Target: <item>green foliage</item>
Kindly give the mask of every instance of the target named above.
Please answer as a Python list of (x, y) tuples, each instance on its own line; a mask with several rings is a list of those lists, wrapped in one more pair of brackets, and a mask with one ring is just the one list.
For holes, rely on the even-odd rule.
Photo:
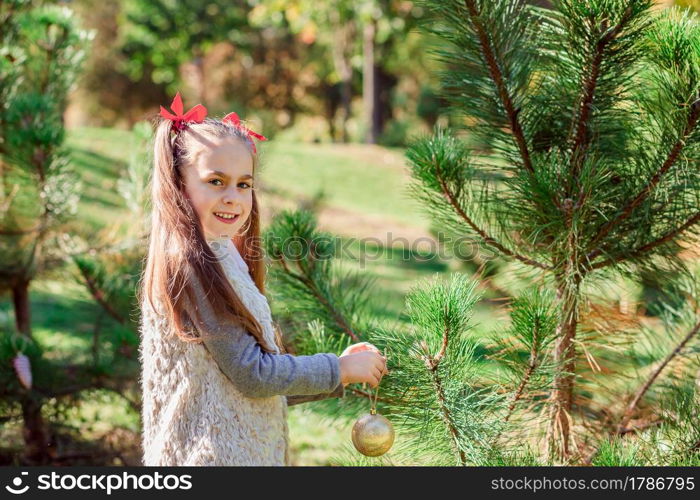
[(229, 41), (236, 46), (246, 50), (250, 40), (245, 36), (248, 6), (245, 1), (232, 2), (220, 0), (204, 3), (194, 0), (174, 2), (164, 0), (154, 1), (130, 0), (124, 3), (122, 14), (124, 18), (121, 45), (121, 49), (125, 57), (122, 69), (134, 80), (150, 78), (156, 83), (164, 84), (174, 93), (174, 89), (179, 83), (178, 69), (181, 64), (191, 62), (193, 58), (201, 58), (216, 42)]
[[(509, 124), (508, 112), (499, 98), (500, 89), (495, 87), (490, 67), (494, 62), (489, 60), (485, 61), (481, 46), (484, 35), (488, 37), (492, 52), (504, 56), (495, 63), (500, 67), (512, 101), (511, 106), (516, 109), (524, 105), (526, 91), (536, 67), (536, 58), (541, 56), (536, 50), (539, 24), (536, 14), (524, 6), (522, 2), (509, 0), (498, 2), (463, 2), (453, 0), (441, 2), (421, 2), (429, 9), (424, 30), (447, 42), (447, 47), (436, 47), (432, 52), (446, 67), (440, 74), (444, 95), (459, 114), (469, 119), (469, 130), (481, 138), (484, 146), (507, 148), (509, 142), (504, 130)], [(474, 22), (474, 16), (466, 6), (472, 4), (478, 13), (478, 22)]]
[[(433, 139), (418, 139), (407, 154), (417, 186), (414, 191), (441, 223), (483, 229), (480, 238), (487, 247), (560, 269), (573, 251), (583, 269), (642, 262), (655, 253), (672, 259), (678, 248), (673, 237), (682, 230), (689, 239), (697, 236), (698, 170), (681, 167), (685, 161), (697, 162), (698, 52), (697, 22), (689, 16), (672, 13), (651, 17), (648, 2), (582, 2), (560, 1), (555, 11), (535, 11), (517, 2), (429, 2), (435, 22), (434, 32), (451, 43), (451, 48), (438, 52), (445, 61), (452, 61), (451, 73), (443, 75), (443, 89), (455, 109), (466, 114), (469, 128), (486, 138), (495, 151), (478, 162), (479, 175), (461, 176), (479, 157), (438, 129)], [(501, 182), (489, 182), (495, 172), (507, 178)], [(481, 33), (489, 33), (491, 44), (485, 45)]]
[(476, 346), (473, 338), (468, 335), (472, 310), (479, 297), (475, 292), (476, 283), (456, 273), (448, 283), (430, 282), (419, 285), (410, 292), (406, 300), (406, 309), (414, 328), (409, 332), (381, 332), (372, 337), (390, 360), (391, 384), (386, 384), (383, 392), (388, 399), (395, 401), (391, 406), (391, 414), (410, 433), (414, 433), (416, 438), (413, 443), (417, 453), (432, 452), (439, 461), (455, 464), (485, 464), (492, 450), (490, 440), (498, 430), (495, 410), (501, 401), (499, 396), (475, 386), (479, 365), (474, 354)]
[(698, 466), (700, 462), (700, 421), (697, 410), (700, 404), (700, 390), (693, 383), (673, 386), (660, 401), (660, 416), (658, 424), (647, 430), (640, 431), (637, 440), (627, 436), (619, 436), (603, 442), (591, 465), (604, 466), (636, 466), (652, 464), (658, 466)]
[(556, 337), (556, 330), (558, 319), (558, 313), (553, 295), (546, 290), (528, 289), (511, 302), (510, 325), (505, 331), (492, 333), (491, 345), (496, 349), (490, 358), (499, 363), (504, 370), (498, 374), (494, 382), (502, 385), (509, 394), (509, 402), (505, 420), (510, 420), (516, 410), (526, 407), (525, 403), (541, 405), (541, 395), (550, 390), (557, 366), (551, 355), (551, 349)]
[[(404, 40), (421, 16), (421, 11), (411, 2), (400, 3), (384, 0), (362, 0), (358, 1), (334, 0), (321, 3), (305, 0), (257, 0), (250, 16), (253, 26), (263, 27), (270, 26), (285, 27), (292, 33), (301, 35), (308, 43), (315, 42), (322, 46), (325, 58), (332, 60), (334, 50), (338, 50), (343, 31), (348, 29), (357, 34), (367, 22), (376, 23), (376, 60), (387, 65), (405, 65), (408, 60), (398, 60), (396, 54), (400, 49), (397, 45)], [(361, 37), (357, 37), (348, 49), (351, 56), (361, 56)], [(341, 69), (336, 65), (326, 77), (330, 82), (342, 80)], [(351, 57), (349, 61), (357, 71), (361, 68), (361, 57)]]
[[(659, 400), (658, 386), (678, 387), (693, 377), (697, 293), (687, 297), (691, 321), (661, 320), (679, 333), (666, 344), (648, 335), (655, 352), (644, 359), (631, 357), (632, 370), (648, 366), (626, 404), (604, 398), (607, 383), (622, 386), (630, 355), (621, 351), (631, 325), (615, 326), (613, 308), (607, 308), (609, 318), (596, 316), (594, 289), (611, 281), (616, 271), (633, 276), (643, 270), (665, 280), (690, 274), (679, 254), (681, 238), (693, 244), (699, 235), (700, 174), (698, 169), (700, 94), (697, 20), (673, 11), (654, 15), (649, 0), (560, 0), (552, 11), (533, 8), (517, 0), (498, 1), (423, 1), (430, 13), (429, 31), (449, 44), (435, 52), (449, 70), (442, 74), (442, 92), (478, 140), (471, 146), (455, 134), (437, 126), (432, 136), (417, 139), (407, 152), (413, 178), (412, 192), (440, 227), (480, 242), (484, 249), (518, 263), (542, 284), (512, 302), (511, 326), (492, 336), (487, 366), (467, 332), (475, 290), (464, 277), (455, 277), (448, 285), (424, 284), (408, 296), (407, 313), (413, 327), (409, 332), (376, 327), (367, 337), (389, 355), (391, 374), (383, 387), (385, 409), (416, 437), (411, 446), (419, 456), (430, 455), (429, 463), (506, 464), (543, 457), (540, 440), (544, 437), (559, 464), (584, 459), (569, 444), (571, 434), (587, 436), (604, 443), (617, 432), (625, 432), (631, 415), (646, 416), (646, 405)], [(612, 441), (602, 450), (601, 463), (632, 463), (637, 453)], [(288, 294), (302, 296), (309, 284), (297, 279), (298, 289)], [(314, 271), (314, 259), (298, 268)], [(668, 459), (651, 455), (640, 462)], [(273, 260), (284, 253), (271, 247)], [(313, 313), (313, 302), (307, 302), (306, 313)], [(592, 431), (591, 420), (603, 427)]]
[[(124, 276), (122, 259), (112, 257), (109, 263), (123, 273), (115, 279), (107, 279), (105, 268), (71, 253), (63, 244), (69, 241), (65, 226), (75, 214), (81, 187), (73, 170), (69, 153), (64, 146), (65, 132), (63, 120), (68, 95), (75, 83), (92, 34), (78, 28), (70, 9), (53, 6), (35, 7), (12, 2), (2, 5), (3, 29), (0, 48), (3, 61), (0, 70), (6, 78), (0, 85), (3, 101), (0, 110), (0, 258), (0, 289), (13, 289), (17, 327), (3, 327), (0, 339), (0, 357), (3, 400), (21, 406), (27, 455), (21, 458), (31, 463), (47, 463), (50, 458), (48, 448), (58, 422), (46, 425), (41, 408), (53, 399), (55, 408), (71, 406), (74, 401), (58, 401), (88, 388), (103, 387), (119, 392), (124, 381), (133, 378), (133, 372), (124, 377), (124, 365), (115, 354), (128, 353), (122, 349), (133, 343), (133, 338), (123, 334), (111, 355), (100, 357), (100, 321), (95, 325), (91, 353), (80, 352), (80, 335), (69, 336), (68, 349), (59, 355), (56, 346), (57, 338), (33, 330), (29, 284), (36, 276), (61, 268), (67, 258), (75, 258), (81, 272), (88, 277), (88, 287), (97, 301), (107, 305), (112, 312), (123, 306), (129, 319), (131, 309), (128, 296), (135, 288), (134, 275)], [(31, 361), (32, 389), (21, 387), (9, 361), (22, 351)], [(8, 413), (15, 410), (8, 404)], [(4, 61), (16, 63), (9, 67)], [(126, 321), (114, 314), (118, 321)]]
[(31, 278), (36, 268), (36, 246), (47, 239), (50, 231), (57, 228), (75, 213), (79, 186), (71, 170), (68, 158), (62, 147), (64, 136), (62, 117), (68, 92), (72, 87), (84, 55), (84, 46), (90, 35), (77, 28), (68, 9), (49, 6), (40, 8), (11, 12), (6, 21), (10, 26), (2, 43), (2, 51), (23, 64), (5, 68), (9, 83), (0, 85), (4, 105), (0, 111), (0, 159), (2, 163), (0, 228), (2, 233), (0, 247), (3, 254), (2, 281), (6, 287), (12, 276), (26, 275), (24, 279)]
[[(336, 253), (335, 240), (330, 234), (317, 231), (315, 217), (309, 212), (294, 212), (284, 211), (274, 219), (264, 236), (266, 254), (279, 265), (272, 270), (271, 278), (275, 291), (285, 299), (284, 305), (295, 330), (300, 331), (316, 318), (321, 322), (310, 328), (312, 333), (322, 327), (333, 339), (334, 352), (340, 353), (351, 341), (358, 342), (372, 326), (366, 321), (367, 297), (366, 291), (370, 282), (354, 272), (349, 272), (333, 268), (331, 259)], [(315, 335), (305, 336), (305, 340), (301, 348), (315, 349), (320, 346), (314, 342)]]
[[(125, 176), (117, 181), (117, 188), (119, 193), (125, 201), (128, 209), (132, 216), (141, 222), (144, 227), (146, 223), (146, 215), (149, 210), (149, 194), (146, 190), (150, 184), (150, 180), (152, 160), (152, 154), (150, 149), (145, 146), (152, 140), (153, 130), (148, 122), (139, 122), (133, 128), (134, 135), (137, 142), (141, 147), (134, 148), (129, 160)], [(148, 149), (148, 153), (143, 152)]]
[(136, 332), (139, 316), (132, 314), (139, 309), (136, 294), (146, 249), (149, 201), (149, 193), (145, 190), (150, 184), (151, 167), (150, 154), (145, 152), (152, 139), (152, 127), (144, 121), (134, 126), (133, 133), (137, 146), (131, 154), (127, 167), (116, 185), (129, 211), (127, 216), (114, 220), (103, 234), (92, 240), (86, 241), (77, 236), (73, 236), (70, 243), (70, 257), (75, 266), (74, 279), (85, 286), (87, 290), (105, 311), (109, 315), (120, 323), (128, 325)]
[[(294, 346), (300, 353), (339, 352), (350, 343), (348, 331), (366, 332), (366, 336), (351, 340), (367, 339), (381, 349), (388, 357), (390, 373), (382, 383), (380, 411), (390, 417), (405, 440), (390, 456), (400, 463), (458, 464), (501, 465), (538, 463), (534, 452), (522, 441), (516, 446), (505, 445), (498, 439), (509, 427), (502, 417), (513, 409), (508, 407), (516, 390), (515, 385), (499, 392), (493, 391), (493, 380), (483, 375), (483, 358), (478, 352), (480, 345), (470, 333), (473, 328), (473, 310), (481, 295), (476, 290), (477, 282), (457, 273), (447, 282), (435, 279), (417, 284), (407, 296), (405, 309), (410, 328), (389, 327), (369, 318), (367, 310), (362, 307), (370, 296), (367, 282), (355, 284), (333, 278), (333, 252), (327, 242), (329, 235), (317, 231), (315, 219), (307, 212), (284, 212), (274, 219), (265, 237), (267, 253), (274, 263), (272, 288), (285, 303), (287, 314), (308, 325), (308, 331), (294, 338)], [(511, 350), (536, 350), (535, 367), (528, 376), (531, 383), (528, 391), (540, 389), (546, 368), (540, 353), (551, 342), (555, 320), (549, 296), (532, 292), (514, 301), (514, 330), (521, 335), (520, 343)], [(342, 463), (355, 464), (357, 460), (351, 455), (339, 458)], [(373, 327), (352, 329), (359, 322), (374, 323)], [(513, 353), (511, 367), (515, 373), (518, 356)], [(517, 399), (524, 399), (522, 386)]]
[[(482, 139), (484, 152), (469, 150), (457, 139), (438, 128), (432, 138), (418, 139), (407, 153), (415, 183), (412, 191), (438, 223), (478, 239), (482, 246), (543, 273), (543, 282), (556, 284), (558, 317), (554, 343), (550, 338), (554, 382), (552, 423), (554, 434), (567, 425), (557, 453), (568, 457), (568, 415), (573, 409), (577, 349), (590, 356), (585, 344), (575, 344), (590, 283), (603, 284), (615, 270), (630, 274), (643, 270), (665, 280), (687, 270), (679, 256), (681, 238), (693, 244), (700, 234), (700, 170), (691, 167), (699, 162), (700, 140), (700, 50), (697, 18), (674, 11), (652, 14), (650, 1), (601, 0), (597, 1), (560, 0), (552, 11), (532, 8), (517, 0), (498, 2), (458, 1), (426, 2), (432, 17), (431, 31), (451, 45), (437, 54), (451, 69), (442, 75), (442, 89), (455, 111), (465, 115), (465, 125)], [(580, 393), (580, 401), (590, 400), (589, 386)], [(579, 340), (590, 343), (590, 331)], [(554, 449), (559, 438), (549, 441)]]
[(700, 12), (700, 1), (698, 0), (675, 0), (675, 4), (679, 6), (694, 10), (696, 12)]

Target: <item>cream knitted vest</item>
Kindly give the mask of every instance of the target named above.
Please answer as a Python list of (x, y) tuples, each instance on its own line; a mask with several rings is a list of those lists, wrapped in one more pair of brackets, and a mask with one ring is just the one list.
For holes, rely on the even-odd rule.
[[(287, 404), (284, 397), (250, 398), (239, 392), (218, 366), (203, 344), (188, 344), (169, 334), (169, 329), (163, 317), (155, 313), (145, 300), (142, 306), (140, 354), (142, 370), (142, 440), (144, 466), (223, 465), (287, 465)], [(260, 293), (249, 274), (243, 260), (231, 240), (218, 239), (208, 241), (239, 297), (261, 324), (267, 345), (275, 345), (270, 309), (265, 296)]]

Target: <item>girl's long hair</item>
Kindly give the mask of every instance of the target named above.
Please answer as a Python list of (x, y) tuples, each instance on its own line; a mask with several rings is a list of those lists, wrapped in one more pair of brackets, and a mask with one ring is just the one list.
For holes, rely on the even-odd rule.
[[(206, 240), (200, 220), (185, 193), (183, 170), (196, 158), (198, 150), (217, 138), (235, 137), (245, 142), (253, 157), (253, 170), (258, 168), (258, 159), (251, 146), (250, 139), (237, 127), (220, 121), (207, 118), (201, 123), (192, 123), (171, 138), (172, 121), (161, 119), (157, 126), (154, 143), (154, 166), (151, 191), (152, 212), (148, 253), (138, 293), (140, 304), (146, 297), (154, 311), (162, 311), (174, 333), (185, 342), (202, 342), (198, 334), (186, 328), (187, 322), (203, 325), (199, 311), (188, 306), (207, 299), (218, 322), (232, 321), (251, 333), (266, 352), (274, 352), (274, 348), (264, 340), (262, 326), (245, 306), (234, 290), (218, 260)], [(248, 228), (244, 234), (236, 237), (241, 254), (259, 291), (264, 294), (265, 272), (260, 239), (260, 212), (254, 190)], [(206, 297), (197, 298), (192, 284), (196, 279), (206, 291)], [(155, 308), (155, 302), (163, 307)]]

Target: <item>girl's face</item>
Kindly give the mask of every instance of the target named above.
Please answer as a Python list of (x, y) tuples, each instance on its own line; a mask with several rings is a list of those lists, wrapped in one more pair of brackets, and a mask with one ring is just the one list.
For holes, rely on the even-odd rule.
[(247, 225), (247, 221), (252, 209), (253, 167), (252, 155), (243, 141), (237, 138), (227, 138), (225, 139), (216, 139), (211, 146), (203, 147), (195, 157), (194, 162), (184, 168), (185, 193), (190, 200), (202, 224), (207, 239), (236, 236), (241, 228)]

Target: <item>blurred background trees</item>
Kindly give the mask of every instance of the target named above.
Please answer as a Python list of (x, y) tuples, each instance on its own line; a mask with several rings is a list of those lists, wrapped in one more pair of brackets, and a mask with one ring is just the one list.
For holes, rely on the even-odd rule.
[[(175, 2), (141, 0), (107, 3), (94, 0), (77, 0), (70, 2), (86, 28), (97, 31), (84, 76), (68, 116), (72, 124), (128, 127), (152, 114), (153, 102), (165, 102), (179, 89), (187, 100), (204, 101), (213, 112), (222, 113), (232, 108), (260, 124), (272, 137), (276, 131), (288, 131), (288, 136), (306, 141), (368, 142), (403, 147), (410, 135), (430, 130), (441, 114), (447, 122), (449, 113), (438, 96), (436, 72), (442, 66), (429, 55), (431, 45), (442, 43), (418, 29), (426, 14), (421, 2), (405, 0), (378, 0), (313, 2), (306, 0), (247, 0), (198, 2), (193, 0)], [(679, 5), (698, 9), (694, 0), (676, 0)], [(549, 0), (531, 0), (531, 4), (551, 9)], [(658, 6), (670, 6), (674, 2), (662, 0)]]
[[(314, 134), (304, 140), (385, 142), (401, 146), (408, 134), (434, 122), (439, 111), (430, 102), (433, 61), (426, 57), (423, 37), (415, 30), (424, 10), (414, 2), (379, 0), (322, 2), (262, 0), (226, 2), (156, 2), (131, 0), (109, 5), (91, 0), (73, 1), (86, 26), (97, 31), (79, 102), (73, 112), (77, 124), (130, 126), (151, 111), (152, 103), (164, 101), (178, 89), (192, 100), (204, 101), (213, 112), (222, 112), (234, 107), (241, 115), (259, 119), (270, 136), (277, 130), (293, 128), (300, 121), (317, 123)], [(414, 116), (419, 106), (426, 123)]]

